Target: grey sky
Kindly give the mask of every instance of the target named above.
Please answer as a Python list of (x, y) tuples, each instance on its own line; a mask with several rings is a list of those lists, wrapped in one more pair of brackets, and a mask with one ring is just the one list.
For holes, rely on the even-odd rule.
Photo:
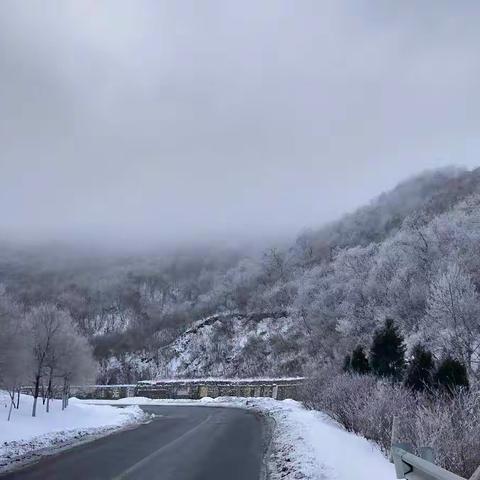
[(428, 168), (450, 164), (474, 166), (478, 163), (480, 112), (480, 8), (478, 2), (408, 1), (276, 1), (51, 0), (1, 0), (0, 11), (0, 233), (28, 238), (141, 242), (280, 234), (318, 225), (360, 205), (405, 177)]

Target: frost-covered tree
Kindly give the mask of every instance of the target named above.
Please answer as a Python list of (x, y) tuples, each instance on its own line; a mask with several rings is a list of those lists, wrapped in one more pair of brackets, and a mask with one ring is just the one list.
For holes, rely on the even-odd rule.
[(93, 358), (92, 349), (86, 338), (79, 333), (78, 329), (74, 324), (70, 316), (61, 312), (61, 323), (58, 329), (52, 336), (45, 361), (46, 395), (46, 411), (49, 412), (50, 401), (53, 396), (56, 384), (61, 383), (62, 398), (64, 399), (64, 407), (67, 404), (69, 388), (72, 381), (80, 383), (95, 380), (95, 375), (97, 368)]
[(62, 408), (66, 408), (68, 404), (69, 393), (71, 384), (88, 384), (95, 380), (98, 370), (98, 366), (93, 358), (92, 349), (86, 338), (81, 335), (70, 325), (62, 332), (61, 341), (59, 345), (58, 355), (60, 360), (57, 367), (57, 376), (61, 382), (62, 400)]
[(290, 266), (288, 255), (285, 251), (277, 248), (271, 248), (264, 253), (263, 261), (264, 280), (272, 284), (278, 281), (286, 281)]
[(87, 377), (86, 373), (94, 371), (91, 348), (85, 338), (79, 334), (73, 324), (72, 319), (68, 313), (59, 309), (54, 305), (44, 304), (31, 309), (27, 316), (28, 327), (30, 332), (30, 339), (33, 357), (34, 400), (32, 410), (32, 416), (36, 416), (36, 411), (41, 381), (45, 378), (47, 382), (47, 412), (49, 407), (49, 400), (52, 395), (53, 384), (57, 378), (61, 378), (63, 382), (64, 399), (72, 380)]
[(41, 378), (45, 376), (49, 360), (53, 355), (53, 351), (55, 347), (56, 341), (62, 327), (62, 323), (68, 315), (52, 305), (44, 304), (32, 309), (27, 316), (28, 327), (31, 334), (30, 338), (33, 355), (33, 367), (34, 399), (32, 409), (32, 416), (36, 416), (37, 403), (40, 391)]
[(334, 271), (333, 286), (341, 291), (341, 299), (337, 311), (339, 321), (338, 330), (348, 336), (356, 336), (358, 340), (365, 341), (375, 325), (375, 311), (368, 287), (368, 278), (377, 250), (377, 246), (372, 244), (366, 247), (357, 247), (339, 252), (334, 262)]
[(425, 323), (425, 328), (429, 342), (440, 353), (449, 354), (460, 359), (472, 373), (478, 363), (478, 354), (480, 346), (480, 301), (473, 283), (469, 274), (455, 263), (450, 263), (445, 270), (437, 275), (432, 282), (430, 295), (428, 301)]

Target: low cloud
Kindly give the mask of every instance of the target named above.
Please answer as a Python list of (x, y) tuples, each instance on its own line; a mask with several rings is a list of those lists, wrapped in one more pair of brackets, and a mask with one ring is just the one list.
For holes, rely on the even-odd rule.
[(381, 2), (245, 1), (168, 2), (148, 0), (65, 1), (55, 2), (4, 0), (0, 6), (0, 232), (13, 238), (126, 243), (171, 242), (293, 234), (305, 226), (316, 226), (348, 211), (408, 176), (422, 170), (447, 164), (476, 165), (479, 144), (477, 127), (480, 123), (478, 3), (474, 2)]

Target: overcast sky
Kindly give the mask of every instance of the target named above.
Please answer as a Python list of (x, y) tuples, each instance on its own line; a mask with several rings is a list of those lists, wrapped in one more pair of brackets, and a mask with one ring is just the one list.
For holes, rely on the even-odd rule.
[(294, 233), (305, 227), (315, 227), (365, 202), (408, 176), (429, 168), (453, 164), (476, 167), (480, 143), (480, 2), (429, 1), (253, 0), (168, 0), (1, 0), (0, 5), (0, 234), (11, 237), (137, 243)]

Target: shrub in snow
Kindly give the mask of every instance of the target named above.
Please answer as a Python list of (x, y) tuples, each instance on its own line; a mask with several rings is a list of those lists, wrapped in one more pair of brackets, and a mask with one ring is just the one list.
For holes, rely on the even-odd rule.
[(376, 442), (385, 453), (389, 450), (390, 444), (393, 415), (409, 411), (416, 401), (414, 394), (401, 386), (377, 381), (375, 376), (348, 374), (331, 377), (324, 376), (310, 382), (305, 393), (305, 398), (307, 406), (326, 412), (341, 424), (348, 430), (362, 435)]
[(439, 396), (425, 406), (420, 407), (416, 412), (415, 421), (413, 428), (415, 432), (415, 442), (416, 446), (428, 445), (434, 449), (435, 461), (444, 467), (466, 478), (470, 476), (480, 464), (479, 440), (480, 436), (480, 405), (478, 401), (479, 392), (471, 392), (463, 391), (454, 396), (448, 395)]
[(399, 441), (409, 442), (417, 449), (424, 446), (434, 447), (436, 463), (468, 479), (480, 462), (480, 451), (478, 444), (480, 437), (480, 403), (478, 399), (480, 390), (476, 389), (458, 391), (453, 395), (434, 390), (418, 391), (367, 375), (343, 374), (333, 375), (327, 370), (322, 370), (305, 385), (303, 392), (304, 402), (307, 407), (326, 412), (348, 430), (357, 433), (378, 444), (386, 455), (390, 448), (393, 417), (399, 417)]

